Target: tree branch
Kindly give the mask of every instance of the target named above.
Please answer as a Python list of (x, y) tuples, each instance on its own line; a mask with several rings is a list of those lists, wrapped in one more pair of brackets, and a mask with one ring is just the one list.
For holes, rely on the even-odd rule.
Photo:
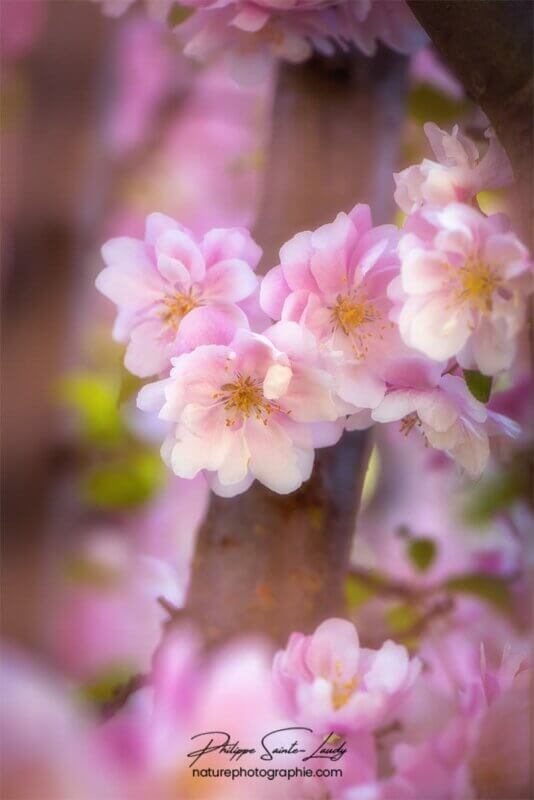
[[(365, 432), (346, 433), (338, 446), (318, 452), (312, 477), (297, 493), (280, 497), (256, 483), (246, 494), (231, 500), (214, 498), (199, 536), (188, 600), (188, 611), (212, 644), (244, 631), (262, 632), (282, 643), (293, 629), (310, 632), (323, 618), (344, 612), (343, 586), (348, 567), (351, 542), (368, 458), (369, 440)], [(404, 59), (386, 51), (373, 61), (353, 56), (334, 63), (317, 59), (304, 65), (281, 67), (274, 111), (274, 127), (259, 224), (256, 235), (265, 252), (265, 268), (276, 265), (276, 253), (281, 244), (294, 233), (330, 221), (339, 210), (349, 210), (356, 201), (372, 203), (378, 223), (387, 220), (391, 214), (392, 173), (396, 160), (403, 109)]]

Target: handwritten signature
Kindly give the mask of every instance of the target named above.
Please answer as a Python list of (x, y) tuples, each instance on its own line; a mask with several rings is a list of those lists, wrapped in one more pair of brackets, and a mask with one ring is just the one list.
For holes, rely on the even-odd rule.
[(218, 753), (228, 756), (228, 760), (237, 762), (246, 757), (258, 753), (261, 760), (270, 761), (279, 756), (300, 756), (302, 762), (319, 759), (323, 759), (335, 762), (340, 760), (347, 751), (347, 745), (345, 740), (333, 732), (322, 738), (316, 737), (312, 728), (302, 727), (285, 727), (268, 732), (262, 738), (258, 747), (248, 747), (242, 746), (238, 739), (233, 739), (230, 733), (223, 731), (209, 731), (196, 734), (190, 740), (203, 740), (203, 746), (188, 753), (187, 757), (191, 759), (189, 766), (194, 766), (202, 757), (212, 753)]

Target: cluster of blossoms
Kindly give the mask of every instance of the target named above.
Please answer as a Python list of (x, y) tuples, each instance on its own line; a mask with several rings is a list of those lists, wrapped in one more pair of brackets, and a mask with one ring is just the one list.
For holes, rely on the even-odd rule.
[[(186, 0), (181, 11), (190, 11), (191, 16), (176, 27), (177, 35), (185, 45), (184, 51), (186, 55), (202, 61), (222, 54), (226, 56), (230, 72), (239, 83), (250, 85), (264, 80), (274, 58), (296, 63), (307, 60), (314, 51), (327, 55), (355, 47), (368, 56), (374, 54), (380, 41), (400, 53), (413, 53), (425, 43), (426, 37), (404, 0), (272, 0), (257, 2), (246, 0)], [(174, 0), (147, 0), (148, 14), (174, 26), (173, 12)], [(112, 15), (122, 14), (135, 0), (103, 0), (105, 9)]]
[(480, 159), (476, 146), (455, 128), (450, 135), (428, 124), (427, 131), (438, 161), (427, 160), (396, 175), (396, 200), (408, 216), (401, 230), (393, 225), (373, 226), (369, 206), (360, 204), (317, 230), (298, 233), (280, 248), (280, 263), (259, 280), (255, 272), (262, 253), (246, 229), (213, 229), (201, 238), (161, 213), (148, 216), (144, 241), (124, 237), (111, 240), (102, 248), (106, 267), (97, 278), (97, 287), (119, 307), (114, 336), (127, 344), (125, 364), (136, 375), (162, 379), (141, 389), (138, 405), (169, 424), (162, 455), (178, 477), (191, 478), (203, 471), (213, 491), (229, 497), (245, 490), (255, 478), (276, 492), (290, 493), (311, 475), (315, 448), (336, 443), (344, 430), (364, 429), (374, 422), (399, 422), (403, 431), (419, 430), (429, 445), (453, 457), (470, 476), (479, 477), (489, 459), (489, 437), (517, 436), (518, 426), (474, 397), (466, 383), (463, 370), (477, 371), (486, 381), (512, 368), (525, 321), (527, 298), (532, 289), (532, 261), (504, 214), (487, 216), (477, 207), (476, 192), (502, 183), (509, 174), (508, 159), (491, 133), (487, 153)]
[[(528, 660), (519, 652), (508, 651), (493, 660), (466, 643), (450, 640), (447, 659), (432, 641), (420, 652), (426, 668), (403, 647), (387, 640), (379, 649), (361, 648), (355, 626), (338, 618), (324, 621), (310, 637), (294, 633), (285, 649), (272, 656), (264, 643), (253, 640), (235, 641), (206, 662), (195, 632), (185, 627), (168, 637), (155, 656), (150, 682), (109, 720), (99, 724), (74, 706), (61, 684), (31, 668), (14, 653), (7, 653), (2, 666), (2, 733), (7, 755), (4, 785), (10, 797), (98, 798), (157, 798), (161, 800), (222, 797), (234, 800), (252, 796), (280, 800), (370, 798), (374, 800), (483, 797), (495, 776), (494, 764), (506, 740), (506, 766), (500, 773), (502, 796), (524, 797), (528, 779)], [(432, 720), (423, 712), (432, 706)]]

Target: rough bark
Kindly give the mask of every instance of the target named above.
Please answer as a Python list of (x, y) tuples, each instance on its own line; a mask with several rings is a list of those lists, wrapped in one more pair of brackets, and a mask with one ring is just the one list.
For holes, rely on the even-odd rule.
[[(352, 537), (370, 445), (366, 433), (357, 432), (345, 435), (339, 445), (318, 452), (312, 479), (299, 491), (289, 496), (279, 496), (256, 484), (245, 494), (231, 500), (214, 498), (199, 536), (188, 600), (188, 612), (203, 629), (209, 642), (218, 642), (244, 631), (261, 632), (282, 643), (292, 630), (311, 631), (323, 618), (344, 612), (343, 581), (347, 571)], [(273, 131), (261, 210), (256, 235), (265, 252), (264, 268), (275, 265), (277, 247), (298, 230), (313, 228), (362, 200), (374, 206), (376, 220), (383, 223), (391, 214), (392, 170), (396, 160), (403, 106), (404, 60), (385, 51), (373, 60), (353, 57), (334, 63), (317, 60), (301, 66), (282, 66), (279, 78), (273, 117)]]
[(445, 61), (457, 76), (472, 99), (479, 104), (489, 118), (512, 161), (519, 195), (517, 205), (522, 217), (524, 231), (528, 236), (532, 221), (533, 201), (532, 193), (534, 141), (534, 4), (530, 0), (409, 0), (409, 5)]

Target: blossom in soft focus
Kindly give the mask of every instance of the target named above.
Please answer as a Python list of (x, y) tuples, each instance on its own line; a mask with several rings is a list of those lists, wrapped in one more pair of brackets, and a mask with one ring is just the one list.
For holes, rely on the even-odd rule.
[(513, 437), (519, 435), (519, 428), (512, 420), (489, 410), (471, 394), (463, 379), (457, 375), (446, 374), (434, 381), (429, 373), (417, 365), (407, 364), (404, 370), (398, 370), (396, 374), (396, 388), (391, 389), (371, 414), (375, 421), (384, 423), (400, 420), (402, 432), (408, 435), (414, 428), (419, 429), (431, 446), (448, 454), (474, 479), (480, 476), (489, 459), (489, 436), (499, 434)]
[(502, 215), (486, 216), (468, 205), (453, 203), (443, 208), (426, 207), (408, 218), (399, 247), (401, 275), (390, 287), (390, 295), (396, 302), (395, 316), (402, 337), (407, 345), (438, 361), (455, 357), (463, 368), (476, 368), (486, 375), (494, 375), (512, 365), (517, 347), (517, 339), (525, 322), (527, 297), (532, 291), (532, 263), (526, 248), (511, 230), (507, 218)]
[(262, 252), (245, 229), (212, 229), (199, 242), (189, 230), (165, 215), (155, 213), (148, 216), (144, 241), (122, 236), (108, 241), (101, 250), (107, 267), (97, 276), (96, 287), (116, 304), (119, 310), (114, 329), (115, 339), (128, 343), (124, 364), (133, 373), (143, 377), (168, 371), (171, 357), (206, 343), (229, 343), (238, 327), (248, 327), (248, 318), (238, 304), (252, 295), (258, 285), (254, 271)]
[(3, 645), (0, 666), (0, 736), (2, 744), (2, 773), (0, 781), (2, 797), (11, 800), (32, 800), (39, 798), (50, 800), (118, 800), (128, 795), (126, 787), (122, 785), (112, 760), (101, 745), (96, 720), (84, 715), (81, 707), (76, 706), (63, 683), (17, 652)]
[[(165, 21), (176, 0), (143, 0), (147, 13), (150, 18), (163, 22)], [(130, 9), (136, 2), (136, 0), (93, 0), (93, 2), (98, 2), (102, 4), (105, 13), (113, 17), (118, 17)]]
[(409, 53), (418, 49), (426, 40), (425, 35), (406, 4), (401, 0), (348, 0), (344, 2), (325, 2), (321, 0), (290, 0), (286, 2), (264, 2), (256, 4), (241, 0), (219, 4), (210, 0), (189, 0), (184, 4), (196, 10), (191, 18), (176, 29), (178, 35), (186, 44), (184, 52), (191, 57), (201, 60), (223, 53), (227, 56), (231, 73), (239, 83), (249, 85), (263, 80), (274, 57), (296, 63), (306, 60), (316, 50), (326, 55), (331, 55), (340, 50), (347, 50), (354, 46), (369, 56), (375, 53), (379, 41), (402, 53)]
[(50, 625), (51, 649), (63, 669), (72, 676), (92, 683), (120, 677), (124, 680), (129, 676), (149, 669), (152, 656), (162, 637), (163, 625), (168, 615), (158, 601), (160, 597), (176, 607), (182, 606), (185, 595), (185, 581), (180, 582), (176, 570), (169, 563), (154, 557), (137, 553), (129, 540), (116, 531), (100, 529), (88, 537), (85, 545), (67, 559), (64, 566), (65, 576), (57, 582), (55, 608)]
[(469, 202), (482, 190), (496, 189), (505, 186), (514, 180), (511, 165), (505, 152), (492, 129), (487, 130), (488, 147), (482, 159), (476, 145), (471, 139), (460, 132), (458, 125), (454, 125), (451, 135), (440, 129), (435, 123), (427, 122), (424, 129), (437, 161), (425, 159), (419, 164), (411, 166), (394, 175), (396, 190), (394, 196), (399, 207), (406, 213), (410, 213), (424, 204), (443, 206), (455, 202)]
[(412, 687), (419, 673), (420, 665), (418, 659), (410, 659), (406, 648), (388, 640), (377, 650), (362, 648), (354, 625), (348, 621), (334, 618), (322, 622), (311, 637), (295, 632), (290, 638), (286, 649), (276, 654), (273, 666), (275, 680), (287, 705), (288, 713), (301, 724), (309, 725), (317, 730), (342, 732), (359, 731), (373, 731), (389, 722)]
[(387, 295), (388, 284), (398, 275), (397, 230), (393, 225), (384, 225), (373, 228), (370, 208), (360, 203), (349, 214), (339, 213), (334, 222), (314, 230), (299, 233), (280, 248), (280, 264), (266, 275), (261, 286), (260, 301), (265, 312), (276, 319), (295, 321), (312, 332), (321, 348), (336, 357), (338, 365), (332, 368), (336, 379), (336, 389), (341, 399), (358, 409), (373, 408), (382, 400), (386, 389), (385, 372), (393, 360), (409, 351), (401, 342), (396, 326), (388, 319), (393, 305)]
[(173, 367), (169, 378), (143, 388), (139, 396), (139, 406), (175, 424), (162, 449), (163, 457), (179, 477), (192, 478), (205, 469), (213, 491), (230, 496), (245, 490), (255, 478), (273, 490), (283, 494), (293, 491), (310, 476), (314, 458), (314, 447), (334, 443), (340, 436), (341, 428), (337, 423), (339, 413), (334, 396), (331, 376), (323, 366), (313, 338), (295, 323), (279, 323), (260, 336), (244, 329), (239, 331), (230, 346), (206, 345), (173, 360)]

